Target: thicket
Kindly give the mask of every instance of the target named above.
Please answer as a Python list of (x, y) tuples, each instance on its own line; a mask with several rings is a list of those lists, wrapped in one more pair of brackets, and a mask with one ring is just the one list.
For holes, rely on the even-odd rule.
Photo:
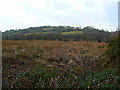
[(107, 56), (109, 56), (110, 60), (108, 62), (111, 64), (115, 66), (120, 70), (120, 31), (118, 31), (115, 37), (112, 38), (109, 43), (108, 48), (106, 52)]

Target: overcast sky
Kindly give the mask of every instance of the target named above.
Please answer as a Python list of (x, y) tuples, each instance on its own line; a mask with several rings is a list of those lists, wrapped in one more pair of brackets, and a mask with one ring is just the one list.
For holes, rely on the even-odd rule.
[(65, 26), (66, 25), (78, 27), (79, 26), (85, 27), (86, 26), (94, 26), (95, 28), (108, 30), (109, 31), (114, 31), (117, 29), (118, 17), (118, 1), (120, 0), (0, 0), (0, 30), (5, 31), (5, 30), (14, 29), (19, 29), (31, 27), (44, 26), (49, 26), (47, 25), (53, 26), (57, 26), (61, 25)]

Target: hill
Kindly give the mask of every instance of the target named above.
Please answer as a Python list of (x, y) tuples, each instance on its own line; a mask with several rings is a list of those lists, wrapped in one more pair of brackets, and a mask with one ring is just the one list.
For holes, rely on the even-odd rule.
[(32, 27), (24, 29), (12, 30), (8, 30), (4, 32), (2, 32), (3, 34), (3, 40), (49, 40), (64, 41), (99, 41), (99, 42), (103, 41), (107, 41), (109, 39), (114, 36), (115, 32), (110, 32), (102, 30), (97, 29), (89, 26), (85, 27), (82, 30), (80, 27), (76, 27), (75, 29), (75, 27), (65, 26), (43, 26), (41, 27)]

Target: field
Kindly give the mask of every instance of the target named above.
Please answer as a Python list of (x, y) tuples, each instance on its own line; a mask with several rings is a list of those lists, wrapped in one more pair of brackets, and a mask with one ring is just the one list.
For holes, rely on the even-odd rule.
[(72, 35), (77, 34), (82, 34), (84, 32), (80, 31), (72, 31), (68, 32), (62, 32), (63, 35), (71, 35), (74, 34)]
[(105, 50), (106, 51), (108, 44), (103, 42), (102, 43), (94, 42), (85, 42), (87, 41), (80, 42), (68, 41), (70, 42), (60, 41), (52, 41), (32, 40), (3, 40), (3, 56), (2, 54), (3, 62), (3, 88), (76, 88), (94, 88), (115, 87), (119, 87), (120, 83), (119, 85), (118, 79), (120, 78), (118, 74), (118, 70), (112, 66), (109, 66), (107, 63), (108, 57), (104, 55)]

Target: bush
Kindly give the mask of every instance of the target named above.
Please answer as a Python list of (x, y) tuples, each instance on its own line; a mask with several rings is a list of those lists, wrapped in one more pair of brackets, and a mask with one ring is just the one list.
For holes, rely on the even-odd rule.
[(108, 49), (107, 49), (106, 53), (109, 57), (110, 58), (109, 63), (114, 64), (112, 65), (118, 66), (116, 67), (120, 69), (120, 31), (118, 31), (118, 33), (116, 37), (112, 38), (112, 39), (109, 43)]

